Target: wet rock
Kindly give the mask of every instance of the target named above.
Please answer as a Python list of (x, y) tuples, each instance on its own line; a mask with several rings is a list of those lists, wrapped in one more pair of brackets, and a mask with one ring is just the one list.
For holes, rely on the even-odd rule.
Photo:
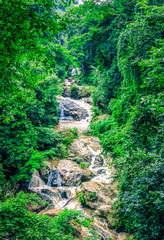
[(42, 215), (40, 214), (45, 215), (46, 215), (53, 218), (55, 216), (56, 216), (61, 212), (63, 211), (59, 209), (49, 209), (47, 210), (43, 210), (38, 213), (38, 215)]
[(80, 139), (75, 139), (73, 143), (71, 145), (69, 152), (69, 157), (73, 158), (75, 158), (73, 159), (78, 158), (80, 162), (91, 162), (92, 154), (89, 150), (88, 147), (87, 142), (84, 142), (82, 139), (78, 138)]
[(43, 189), (42, 188), (41, 193), (43, 193), (47, 195), (52, 199), (54, 199), (59, 202), (60, 200), (61, 202), (62, 198), (60, 194), (57, 189), (52, 189), (54, 190), (48, 189)]
[(93, 103), (92, 98), (86, 98), (84, 101), (84, 102), (89, 104), (92, 105)]
[(106, 230), (106, 226), (104, 229), (104, 225), (102, 222), (102, 224), (98, 221), (97, 223), (96, 219), (92, 225), (91, 223), (92, 228), (99, 234), (101, 238), (99, 239), (107, 240), (105, 239), (119, 240), (118, 237), (118, 235), (116, 231), (109, 229), (107, 228)]
[(83, 108), (77, 104), (72, 101), (65, 99), (67, 100), (64, 100), (60, 101), (59, 108), (60, 112), (61, 120), (72, 120), (79, 121), (83, 119), (86, 119), (89, 115), (86, 109), (84, 108)]
[(94, 166), (93, 168), (98, 168), (103, 166), (104, 160), (102, 156), (99, 155), (95, 157)]
[(52, 171), (49, 176), (48, 179), (47, 185), (50, 186), (55, 187), (59, 187), (64, 185), (63, 176), (61, 172), (56, 169)]
[(39, 170), (40, 175), (42, 179), (46, 182), (48, 181), (48, 176), (49, 176), (51, 172), (54, 168), (51, 164), (50, 162), (44, 162), (45, 166), (42, 166)]
[(62, 198), (63, 199), (67, 199), (71, 197), (71, 191), (69, 189), (63, 188), (59, 188), (58, 190)]
[(38, 170), (35, 169), (34, 173), (32, 175), (31, 179), (29, 183), (29, 189), (36, 188), (38, 187), (39, 188), (44, 186), (45, 184), (43, 180), (42, 180), (38, 171)]
[[(80, 190), (85, 196), (85, 205), (91, 208), (96, 210), (100, 208), (101, 210), (102, 205), (108, 205), (108, 208), (112, 206), (110, 205), (115, 201), (116, 197), (116, 195), (115, 188), (110, 185), (112, 184), (105, 184), (91, 181), (89, 182), (83, 182)], [(103, 213), (102, 216), (104, 216)], [(98, 215), (100, 215), (99, 213)], [(101, 211), (100, 212), (101, 214)]]
[(115, 219), (112, 216), (113, 212), (112, 207), (113, 203), (116, 199), (117, 195), (117, 193), (115, 189), (117, 187), (110, 184), (104, 184), (104, 183), (89, 181), (91, 182), (86, 182), (82, 183), (81, 188), (78, 189), (77, 196), (79, 192), (83, 192), (81, 194), (85, 200), (85, 209), (88, 214), (93, 217), (94, 217), (95, 221), (92, 226), (95, 230), (97, 232), (100, 234), (104, 233), (105, 235), (104, 236), (109, 238), (109, 237), (113, 239), (118, 239), (117, 233), (110, 229), (113, 229)]
[(62, 160), (59, 162), (58, 169), (59, 171), (62, 175), (62, 179), (64, 183), (65, 186), (77, 186), (83, 181), (89, 180), (92, 176), (92, 172), (88, 169), (87, 168), (83, 169), (76, 163), (72, 161), (68, 160)]
[(54, 207), (54, 204), (52, 198), (46, 194), (45, 193), (37, 192), (37, 195), (45, 201), (49, 203), (49, 207), (48, 208)]

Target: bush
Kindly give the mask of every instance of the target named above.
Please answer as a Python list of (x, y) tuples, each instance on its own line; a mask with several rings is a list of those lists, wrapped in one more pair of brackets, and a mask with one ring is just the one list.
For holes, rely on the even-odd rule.
[(72, 97), (70, 98), (77, 99), (79, 98), (79, 88), (77, 86), (71, 85), (71, 89), (70, 87), (71, 91), (70, 95)]
[(83, 169), (87, 167), (89, 167), (90, 164), (89, 163), (81, 162), (80, 163), (80, 167)]
[(72, 226), (72, 222), (77, 223), (86, 227), (89, 227), (90, 223), (92, 219), (85, 218), (81, 211), (69, 210), (66, 209), (57, 216), (52, 219), (50, 217), (42, 215), (38, 215), (27, 210), (29, 204), (35, 204), (39, 203), (40, 204), (45, 205), (45, 202), (39, 198), (36, 194), (26, 194), (21, 192), (14, 198), (9, 198), (4, 202), (0, 204), (0, 238), (4, 239), (33, 240), (41, 240), (45, 239), (54, 240), (74, 240), (74, 230)]
[(90, 127), (92, 135), (98, 136), (103, 133), (106, 132), (111, 129), (111, 120), (109, 119), (105, 119), (105, 118), (102, 120), (96, 121), (91, 123)]
[(85, 205), (86, 197), (85, 195), (82, 191), (78, 193), (77, 197), (78, 201), (79, 199), (80, 201), (83, 205)]

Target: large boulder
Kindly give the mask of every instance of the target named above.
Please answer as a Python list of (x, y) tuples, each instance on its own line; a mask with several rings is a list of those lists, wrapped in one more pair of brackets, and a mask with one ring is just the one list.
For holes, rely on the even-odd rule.
[(65, 186), (78, 186), (82, 181), (86, 181), (90, 180), (93, 175), (91, 171), (87, 168), (82, 169), (77, 163), (69, 160), (61, 160), (59, 163), (57, 168), (59, 172), (60, 172), (62, 176), (62, 180), (63, 180)]
[(59, 189), (58, 187), (58, 192), (59, 192), (62, 198), (63, 199), (67, 199), (71, 198), (72, 194), (70, 189), (67, 187), (60, 187)]
[(59, 106), (61, 120), (72, 120), (79, 121), (83, 119), (85, 119), (89, 116), (88, 111), (84, 108), (75, 103), (74, 102), (67, 99), (63, 100), (61, 100)]
[[(98, 197), (99, 193), (101, 190), (103, 186), (103, 185), (104, 184), (95, 182), (89, 181), (91, 182), (86, 182), (82, 183), (80, 191), (84, 197), (85, 201), (85, 205), (90, 208), (92, 209), (96, 209), (102, 204), (99, 201)], [(78, 190), (79, 192), (79, 189)]]
[(80, 195), (83, 196), (83, 197), (85, 201), (85, 206), (88, 207), (93, 210), (95, 210), (91, 212), (93, 213), (93, 217), (97, 217), (99, 218), (106, 219), (109, 225), (113, 226), (114, 219), (113, 219), (111, 215), (113, 214), (112, 205), (112, 203), (116, 200), (117, 194), (115, 188), (115, 186), (110, 185), (112, 184), (107, 184), (90, 181), (91, 182), (83, 182), (80, 190), (78, 189), (81, 193)]
[[(83, 141), (83, 139), (79, 138), (77, 139), (75, 139), (73, 143), (72, 143), (70, 148), (69, 151), (69, 158), (76, 161), (76, 159), (79, 159), (79, 162), (91, 162), (92, 155), (93, 154), (89, 151), (87, 142)], [(87, 136), (86, 138), (88, 138)]]
[(42, 189), (41, 192), (42, 194), (46, 194), (53, 202), (58, 202), (62, 200), (62, 198), (60, 192), (56, 189), (51, 189), (53, 188), (48, 189), (44, 188), (46, 189)]
[(35, 169), (35, 170), (32, 175), (31, 180), (30, 180), (28, 188), (31, 190), (35, 188), (39, 188), (44, 187), (45, 183), (44, 182), (41, 178), (39, 173), (38, 170)]
[(103, 166), (104, 162), (104, 160), (102, 156), (100, 155), (99, 155), (95, 157), (94, 165), (93, 168), (98, 168)]
[(44, 166), (42, 166), (39, 170), (40, 175), (42, 179), (46, 182), (48, 181), (48, 178), (51, 172), (54, 168), (54, 166), (52, 166), (50, 162), (44, 162)]

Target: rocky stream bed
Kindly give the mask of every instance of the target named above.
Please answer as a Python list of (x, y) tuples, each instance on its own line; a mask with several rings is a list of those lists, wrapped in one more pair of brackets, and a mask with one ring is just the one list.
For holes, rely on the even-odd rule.
[[(58, 127), (59, 131), (65, 128), (70, 128), (77, 127), (80, 133), (79, 139), (75, 139), (73, 143), (71, 144), (68, 157), (59, 161), (53, 160), (46, 162), (46, 166), (41, 168), (38, 172), (36, 169), (32, 177), (29, 186), (30, 191), (35, 192), (43, 199), (49, 202), (49, 208), (41, 211), (39, 214), (44, 214), (52, 217), (58, 214), (63, 208), (74, 209), (83, 211), (86, 216), (94, 217), (94, 222), (92, 223), (92, 227), (99, 235), (101, 239), (123, 240), (130, 236), (125, 233), (116, 231), (113, 226), (113, 219), (110, 215), (113, 213), (112, 204), (117, 197), (116, 183), (113, 183), (112, 178), (113, 168), (108, 168), (107, 165), (111, 158), (106, 158), (101, 154), (102, 150), (98, 138), (90, 136), (83, 135), (82, 132), (87, 129), (90, 123), (92, 114), (91, 109), (92, 105), (88, 104), (85, 98), (78, 100), (74, 100), (68, 97), (59, 97), (60, 120)], [(78, 234), (78, 238), (84, 240), (88, 235), (87, 231), (83, 226), (79, 229), (75, 229)], [(80, 197), (83, 198), (84, 204), (81, 204)], [(80, 162), (84, 162), (84, 167), (80, 166)]]

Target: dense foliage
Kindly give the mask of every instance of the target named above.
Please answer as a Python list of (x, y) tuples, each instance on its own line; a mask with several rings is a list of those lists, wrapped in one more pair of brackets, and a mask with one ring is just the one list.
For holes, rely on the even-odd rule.
[(65, 70), (72, 61), (67, 50), (60, 45), (57, 34), (59, 30), (63, 30), (66, 25), (66, 19), (58, 13), (55, 2), (43, 0), (39, 1), (13, 0), (11, 1), (0, 1), (0, 9), (1, 23), (0, 27), (2, 35), (1, 40), (0, 71), (1, 69), (0, 84), (0, 110), (1, 114), (0, 121), (0, 158), (1, 164), (2, 186), (4, 186), (4, 179), (14, 181), (23, 181), (30, 178), (30, 175), (35, 168), (39, 168), (43, 161), (48, 157), (52, 157), (56, 155), (65, 155), (67, 146), (64, 145), (62, 135), (56, 132), (53, 127), (58, 123), (58, 103), (55, 98), (61, 91), (61, 80), (65, 75)]
[[(163, 170), (164, 148), (163, 136), (164, 96), (163, 92), (164, 88), (164, 77), (163, 79), (164, 63), (163, 59), (164, 53), (164, 10), (162, 1), (127, 1), (115, 0), (110, 3), (98, 4), (95, 2), (88, 2), (78, 8), (72, 8), (67, 14), (73, 18), (74, 22), (67, 31), (66, 44), (71, 53), (77, 57), (77, 62), (81, 68), (82, 72), (82, 77), (78, 80), (82, 84), (92, 84), (96, 86), (93, 96), (94, 110), (94, 119), (91, 126), (91, 131), (93, 135), (99, 136), (100, 140), (105, 152), (109, 152), (113, 158), (113, 163), (117, 171), (117, 177), (119, 181), (119, 196), (118, 200), (115, 204), (116, 214), (119, 220), (116, 224), (117, 227), (123, 228), (127, 231), (135, 233), (136, 239), (147, 240), (147, 239), (158, 240), (162, 239), (163, 227), (163, 218), (162, 214), (164, 209), (163, 198), (163, 180), (164, 174)], [(106, 118), (97, 121), (96, 117), (102, 113), (107, 113)]]
[[(81, 74), (77, 80), (79, 84), (94, 85), (93, 100), (94, 119), (90, 129), (93, 135), (99, 136), (104, 152), (110, 152), (117, 172), (119, 196), (115, 206), (117, 220), (116, 227), (135, 234), (135, 238), (139, 240), (161, 240), (163, 236), (163, 180), (164, 174), (163, 170), (164, 148), (163, 136), (164, 104), (164, 75), (164, 8), (162, 0), (136, 0), (132, 1), (122, 0), (107, 1), (103, 3), (98, 1), (86, 1), (83, 5), (73, 6), (67, 10), (65, 14), (58, 10), (60, 3), (49, 0), (0, 0), (0, 28), (1, 34), (0, 57), (0, 176), (1, 198), (2, 202), (0, 208), (0, 235), (4, 239), (73, 239), (73, 230), (69, 222), (73, 219), (78, 222), (79, 216), (83, 218), (79, 212), (72, 211), (66, 211), (54, 219), (30, 213), (27, 209), (28, 202), (33, 203), (34, 196), (26, 195), (20, 193), (14, 198), (9, 197), (9, 193), (18, 183), (25, 183), (30, 177), (34, 169), (40, 168), (44, 160), (55, 157), (65, 157), (69, 145), (77, 135), (76, 129), (60, 133), (54, 130), (54, 126), (58, 124), (58, 104), (55, 96), (61, 93), (62, 81), (72, 67), (81, 69)], [(71, 97), (78, 98), (79, 88), (71, 86)], [(106, 113), (106, 118), (99, 121), (96, 117), (102, 113)], [(70, 23), (65, 31), (68, 19)]]
[(44, 202), (39, 199), (36, 194), (25, 194), (21, 191), (16, 198), (11, 198), (6, 201), (0, 205), (0, 238), (6, 239), (10, 239), (15, 240), (15, 239), (28, 240), (41, 240), (45, 239), (56, 240), (71, 240), (75, 239), (73, 235), (74, 234), (73, 223), (81, 225), (88, 227), (91, 221), (91, 220), (84, 217), (81, 211), (69, 210), (66, 209), (62, 212), (56, 217), (52, 219), (50, 217), (42, 215), (37, 215), (36, 213), (32, 213), (28, 210), (29, 204), (38, 204), (36, 203), (44, 204)]

